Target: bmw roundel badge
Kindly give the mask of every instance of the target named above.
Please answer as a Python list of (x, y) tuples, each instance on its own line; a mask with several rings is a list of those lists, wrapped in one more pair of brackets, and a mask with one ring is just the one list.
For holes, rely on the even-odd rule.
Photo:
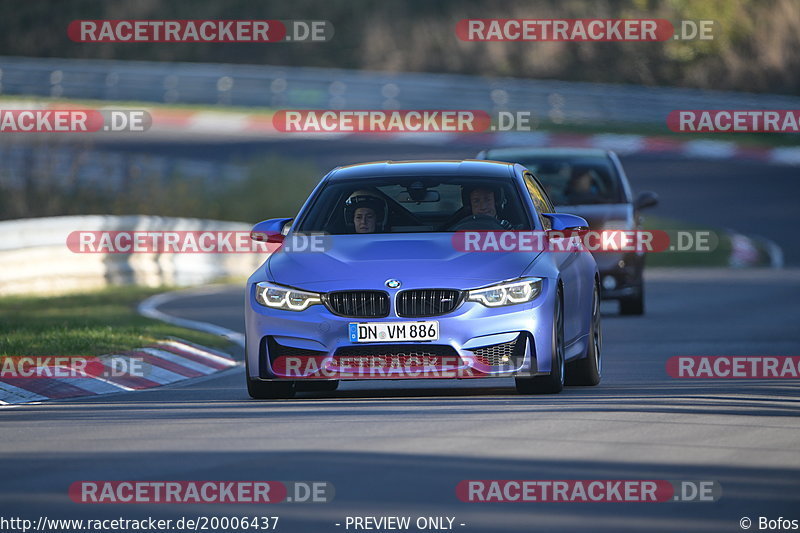
[(391, 289), (396, 289), (400, 287), (401, 286), (401, 282), (399, 280), (395, 279), (387, 279), (385, 283), (386, 286)]

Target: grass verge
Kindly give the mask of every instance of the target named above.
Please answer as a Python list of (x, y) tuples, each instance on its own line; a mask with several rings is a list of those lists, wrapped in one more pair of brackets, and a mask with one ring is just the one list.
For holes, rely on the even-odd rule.
[(145, 346), (169, 336), (176, 336), (199, 344), (225, 350), (233, 347), (228, 341), (218, 336), (178, 327), (140, 316), (136, 310), (138, 303), (147, 297), (168, 290), (168, 288), (147, 288), (126, 286), (108, 288), (94, 292), (53, 297), (19, 296), (0, 297), (0, 356), (37, 355), (80, 355), (91, 356), (116, 353)]
[[(698, 225), (667, 218), (646, 216), (643, 225), (643, 230), (660, 230), (669, 232), (680, 231), (694, 232), (699, 231), (710, 231), (719, 239), (715, 248), (707, 252), (699, 251), (667, 251), (648, 254), (646, 264), (651, 267), (729, 267), (731, 254), (733, 246), (730, 235), (727, 231), (716, 228), (703, 227)], [(765, 245), (757, 239), (751, 240), (758, 251), (759, 259), (758, 264), (750, 266), (770, 266), (769, 254)]]

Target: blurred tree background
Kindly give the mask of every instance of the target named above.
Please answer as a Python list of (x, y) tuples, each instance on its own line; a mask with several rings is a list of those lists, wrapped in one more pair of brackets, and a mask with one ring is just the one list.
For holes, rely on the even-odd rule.
[[(163, 0), (88, 0), (23, 2), (2, 0), (3, 16), (0, 20), (0, 51), (2, 55), (143, 60), (240, 63), (330, 67), (396, 71), (439, 72), (552, 79), (795, 94), (800, 91), (800, 3), (796, 0), (453, 0), (408, 0), (401, 2), (377, 2), (366, 0), (294, 0), (290, 2), (239, 0), (194, 0), (190, 2), (170, 2)], [(78, 19), (190, 19), (323, 19), (332, 21), (336, 31), (333, 41), (323, 43), (234, 44), (217, 43), (201, 44), (86, 44), (69, 42), (66, 32), (68, 22)], [(680, 20), (714, 19), (714, 40), (683, 42), (508, 42), (461, 42), (455, 35), (455, 22), (464, 18), (664, 18), (677, 25)]]
[(324, 174), (322, 170), (310, 162), (276, 156), (256, 157), (241, 164), (241, 174), (235, 177), (194, 175), (176, 170), (165, 173), (143, 168), (133, 158), (119, 166), (123, 174), (121, 182), (88, 179), (79, 175), (81, 160), (92, 151), (88, 144), (83, 154), (78, 146), (66, 152), (55, 153), (55, 146), (42, 141), (26, 153), (28, 158), (43, 157), (49, 160), (56, 158), (68, 160), (69, 169), (58, 169), (44, 165), (31, 165), (12, 175), (8, 169), (0, 167), (0, 220), (33, 217), (103, 214), (126, 215), (151, 215), (256, 222), (265, 218), (267, 212), (272, 217), (293, 217)]

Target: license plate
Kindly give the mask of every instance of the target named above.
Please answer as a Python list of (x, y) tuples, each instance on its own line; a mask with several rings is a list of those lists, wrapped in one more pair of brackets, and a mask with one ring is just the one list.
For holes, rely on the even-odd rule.
[(397, 341), (403, 342), (408, 341), (428, 341), (439, 340), (439, 321), (420, 321), (418, 322), (391, 322), (349, 323), (349, 338), (351, 342), (359, 343)]

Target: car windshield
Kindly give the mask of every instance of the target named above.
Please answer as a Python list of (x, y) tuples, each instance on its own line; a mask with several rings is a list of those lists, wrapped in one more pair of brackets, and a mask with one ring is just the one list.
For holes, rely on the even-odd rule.
[(319, 193), (295, 230), (303, 233), (322, 232), (333, 234), (446, 232), (471, 230), (532, 229), (514, 182), (509, 178), (487, 178), (444, 176), (414, 177), (370, 178), (330, 181)]
[(516, 161), (532, 171), (542, 184), (555, 205), (576, 205), (618, 203), (624, 203), (619, 177), (607, 158), (601, 157), (543, 157), (523, 158)]

